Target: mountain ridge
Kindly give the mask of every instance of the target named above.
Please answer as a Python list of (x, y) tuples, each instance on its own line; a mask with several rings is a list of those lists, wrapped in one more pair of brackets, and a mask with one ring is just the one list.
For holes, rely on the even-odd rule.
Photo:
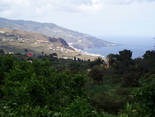
[(82, 33), (70, 30), (63, 27), (57, 25), (53, 23), (42, 23), (33, 21), (19, 20), (12, 20), (4, 18), (0, 18), (0, 27), (3, 28), (9, 28), (14, 29), (27, 31), (32, 32), (38, 32), (43, 34), (47, 36), (58, 38), (62, 38), (71, 46), (78, 49), (85, 50), (85, 49), (97, 47), (110, 46), (114, 45), (113, 43), (102, 40), (97, 38), (98, 37), (91, 36), (87, 34)]

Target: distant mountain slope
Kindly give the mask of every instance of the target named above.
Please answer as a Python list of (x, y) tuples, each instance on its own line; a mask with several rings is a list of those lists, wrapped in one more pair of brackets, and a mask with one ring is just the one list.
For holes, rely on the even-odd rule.
[(43, 51), (43, 53), (48, 55), (49, 54), (57, 53), (58, 57), (61, 58), (69, 59), (78, 58), (85, 60), (91, 59), (91, 60), (96, 58), (96, 57), (89, 55), (86, 54), (82, 52), (78, 51), (77, 51), (68, 45), (66, 41), (61, 38), (54, 38), (46, 36), (40, 33), (23, 31), (13, 29), (1, 28), (0, 29), (0, 49), (2, 49), (6, 52), (13, 53), (25, 53), (25, 50), (27, 50), (36, 54), (41, 54)]
[[(53, 49), (60, 48), (67, 49), (73, 51), (75, 50), (69, 46), (66, 42), (66, 41), (60, 38), (56, 38), (48, 37), (40, 33), (31, 32), (16, 30), (14, 29), (0, 28), (0, 37), (1, 45), (6, 43), (10, 45), (13, 45), (14, 42), (14, 46), (21, 46), (21, 48), (26, 48), (31, 47), (28, 49), (35, 47), (41, 47), (42, 45), (42, 50), (47, 49), (51, 50), (50, 49), (50, 48)], [(43, 47), (44, 46), (46, 47)]]
[(1, 18), (0, 19), (0, 27), (3, 28), (9, 28), (13, 29), (22, 30), (33, 32), (39, 32), (48, 36), (58, 38), (62, 38), (70, 45), (78, 49), (86, 49), (96, 47), (110, 46), (114, 44), (113, 43), (98, 39), (98, 38), (85, 34), (81, 33), (66, 29), (51, 23), (42, 23), (30, 21), (18, 20), (12, 20)]

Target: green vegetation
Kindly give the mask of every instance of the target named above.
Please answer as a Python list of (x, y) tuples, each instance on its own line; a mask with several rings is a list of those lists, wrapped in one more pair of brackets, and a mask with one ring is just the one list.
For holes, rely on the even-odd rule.
[(11, 55), (5, 55), (3, 51), (4, 50), (0, 50), (0, 117), (154, 117), (155, 115), (155, 51), (148, 51), (145, 53), (143, 58), (132, 59), (132, 52), (128, 50), (124, 50), (117, 54), (110, 54), (107, 58), (108, 63), (99, 58), (94, 61), (70, 60), (58, 59), (54, 53), (48, 56), (43, 54), (36, 58), (31, 58), (24, 55), (19, 54)]

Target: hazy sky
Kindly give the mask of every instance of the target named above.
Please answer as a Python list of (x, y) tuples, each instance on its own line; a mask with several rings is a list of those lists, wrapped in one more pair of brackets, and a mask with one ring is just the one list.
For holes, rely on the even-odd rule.
[(155, 36), (155, 0), (0, 0), (0, 17), (15, 19), (33, 20), (38, 21), (55, 23), (61, 26), (78, 31), (98, 36), (100, 35), (105, 36)]

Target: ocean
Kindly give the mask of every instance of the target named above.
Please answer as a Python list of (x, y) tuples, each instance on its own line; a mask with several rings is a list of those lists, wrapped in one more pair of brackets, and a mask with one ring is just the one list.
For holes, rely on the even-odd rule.
[(112, 53), (114, 54), (118, 54), (120, 50), (121, 51), (125, 49), (131, 50), (133, 54), (132, 58), (135, 58), (142, 57), (147, 50), (155, 50), (155, 39), (151, 37), (104, 37), (103, 40), (109, 41), (117, 44), (117, 46), (113, 46), (97, 48), (93, 48), (85, 50), (86, 52), (90, 53), (97, 54), (101, 55), (105, 57), (110, 54)]

